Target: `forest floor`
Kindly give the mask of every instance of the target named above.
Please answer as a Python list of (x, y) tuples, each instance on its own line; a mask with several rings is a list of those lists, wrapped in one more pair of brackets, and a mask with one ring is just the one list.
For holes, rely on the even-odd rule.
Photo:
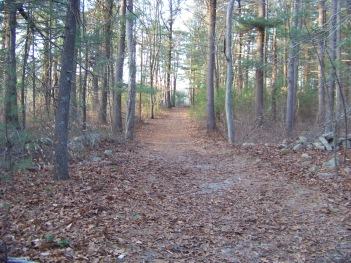
[[(230, 146), (218, 135), (206, 136), (189, 117), (187, 109), (177, 108), (163, 113), (161, 117), (146, 122), (138, 132), (134, 143), (106, 139), (97, 147), (88, 152), (86, 157), (100, 157), (100, 159), (73, 165), (70, 172), (71, 181), (52, 181), (52, 171), (25, 172), (16, 174), (14, 181), (1, 181), (0, 189), (1, 213), (1, 238), (7, 243), (9, 256), (24, 257), (41, 262), (351, 262), (351, 190), (350, 175), (345, 175), (337, 179), (316, 177), (307, 172), (301, 163), (301, 152), (279, 155), (275, 146), (256, 146), (249, 148)], [(326, 154), (319, 152), (310, 154), (314, 162), (322, 162)], [(106, 150), (112, 150), (112, 154), (107, 154)]]

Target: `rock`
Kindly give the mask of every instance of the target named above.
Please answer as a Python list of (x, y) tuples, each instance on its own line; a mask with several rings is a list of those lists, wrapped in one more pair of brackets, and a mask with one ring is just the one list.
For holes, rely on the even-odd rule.
[(106, 155), (111, 155), (112, 154), (112, 150), (105, 150), (104, 153)]
[(313, 166), (309, 168), (308, 171), (309, 172), (314, 173), (320, 168), (317, 166)]
[(303, 158), (309, 159), (312, 157), (310, 156), (306, 153), (304, 153), (300, 156)]
[(279, 152), (280, 155), (284, 155), (288, 154), (292, 152), (292, 149), (284, 148), (285, 149), (281, 149)]
[(41, 138), (40, 137), (39, 142), (48, 146), (52, 146), (53, 144), (53, 140), (51, 138), (47, 137), (43, 138)]
[(68, 146), (69, 150), (73, 151), (74, 152), (81, 151), (85, 149), (85, 147), (83, 143), (78, 141), (73, 141), (69, 142), (67, 146)]
[(292, 145), (290, 144), (285, 144), (283, 143), (279, 145), (278, 148), (279, 149), (283, 149), (286, 148), (284, 149), (292, 148)]
[(342, 142), (342, 146), (345, 148), (350, 149), (351, 147), (351, 143), (348, 139), (347, 141), (345, 140), (343, 141)]
[(7, 258), (6, 262), (9, 263), (36, 263), (35, 261), (31, 261), (23, 258), (16, 258), (10, 257), (8, 258)]
[(323, 167), (333, 169), (336, 167), (336, 164), (339, 165), (339, 158), (336, 158), (336, 162), (335, 164), (335, 159), (333, 158), (328, 161), (324, 163), (323, 162)]
[(95, 147), (98, 142), (101, 138), (102, 136), (99, 134), (88, 134), (87, 137), (88, 140), (90, 145), (94, 147)]
[(302, 149), (303, 148), (303, 144), (301, 143), (299, 143), (297, 144), (293, 147), (294, 152), (295, 151), (297, 151)]
[(299, 136), (297, 142), (298, 143), (306, 144), (308, 140), (307, 138), (303, 136)]
[(329, 140), (334, 138), (334, 133), (332, 132), (328, 132), (324, 134), (321, 136), (328, 140)]
[(319, 139), (319, 140), (323, 145), (327, 151), (332, 151), (332, 147), (331, 146), (328, 142), (325, 137), (320, 136), (318, 139)]
[(351, 168), (347, 168), (349, 167), (342, 169), (348, 174), (350, 174), (351, 170)]
[(331, 178), (334, 177), (334, 174), (330, 173), (319, 173), (318, 172), (317, 177), (327, 177)]
[(317, 141), (319, 142), (314, 142), (313, 145), (315, 149), (322, 150), (324, 151), (325, 149), (325, 147), (321, 142)]
[(89, 160), (93, 162), (98, 162), (102, 160), (102, 158), (98, 157), (93, 157)]
[(244, 142), (242, 145), (242, 147), (246, 148), (249, 147), (255, 146), (255, 144), (253, 143)]
[(308, 166), (313, 162), (310, 161), (306, 161), (301, 164), (303, 167)]
[(282, 143), (283, 144), (287, 144), (285, 145), (291, 144), (291, 141), (288, 139), (284, 139)]
[(308, 143), (306, 147), (308, 148), (306, 149), (312, 150), (313, 149), (313, 145), (310, 143)]

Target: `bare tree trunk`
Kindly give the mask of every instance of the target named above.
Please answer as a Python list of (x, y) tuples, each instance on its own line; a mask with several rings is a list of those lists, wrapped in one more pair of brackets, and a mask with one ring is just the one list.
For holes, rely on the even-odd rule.
[(48, 117), (50, 117), (51, 99), (51, 89), (50, 82), (51, 78), (50, 73), (50, 35), (49, 28), (50, 26), (48, 21), (45, 22), (46, 29), (44, 30), (45, 38), (43, 48), (44, 48), (43, 53), (43, 68), (41, 80), (41, 88), (44, 92), (45, 104), (45, 109)]
[(126, 114), (126, 123), (125, 138), (131, 141), (134, 137), (135, 113), (136, 82), (136, 60), (135, 55), (136, 43), (133, 36), (134, 13), (133, 12), (133, 0), (128, 0), (127, 5), (127, 15), (126, 32), (128, 52), (129, 71), (128, 86), (128, 96)]
[(272, 117), (275, 122), (277, 119), (277, 73), (278, 64), (277, 49), (276, 29), (274, 29), (273, 38), (272, 48), (273, 54), (273, 65), (272, 70), (271, 95), (271, 99)]
[(93, 71), (92, 76), (93, 95), (93, 107), (94, 109), (98, 109), (100, 104), (99, 101), (99, 78), (98, 73)]
[[(337, 83), (336, 94), (336, 106), (337, 104), (336, 110), (336, 114), (338, 120), (342, 115), (343, 111), (343, 96), (342, 92), (343, 88), (343, 79), (341, 75), (341, 67), (340, 65), (336, 65), (336, 78), (338, 79)], [(337, 36), (336, 49), (336, 61), (340, 62), (342, 61), (341, 34), (342, 34), (341, 29), (341, 0), (336, 0), (337, 2), (337, 11), (336, 32)]]
[(112, 23), (111, 20), (112, 18), (113, 0), (105, 0), (104, 13), (103, 18), (104, 16), (105, 31), (104, 29), (105, 39), (103, 48), (104, 50), (104, 62), (105, 60), (104, 74), (101, 95), (101, 101), (99, 115), (99, 122), (102, 124), (107, 124), (107, 107), (109, 87), (110, 69), (111, 44), (111, 38), (112, 32), (111, 28)]
[[(238, 37), (239, 39), (238, 49), (237, 66), (237, 83), (236, 81), (237, 90), (239, 93), (239, 95), (242, 91), (243, 87), (243, 77), (242, 62), (243, 44), (243, 34), (244, 33), (240, 32)], [(240, 18), (242, 14), (241, 1), (241, 0), (238, 0), (238, 14)]]
[(337, 39), (337, 35), (336, 31), (337, 27), (336, 23), (337, 21), (337, 0), (331, 0), (331, 12), (329, 38), (329, 57), (331, 65), (329, 73), (328, 101), (327, 105), (326, 126), (326, 132), (330, 132), (333, 131), (334, 117), (335, 92), (336, 82), (336, 59)]
[(174, 0), (169, 0), (170, 16), (169, 20), (168, 35), (168, 53), (167, 68), (167, 72), (166, 81), (167, 79), (166, 86), (166, 98), (167, 108), (171, 108), (172, 107), (171, 98), (171, 69), (172, 59), (173, 39), (173, 24), (174, 20), (173, 15), (173, 8), (172, 1)]
[(286, 137), (290, 137), (292, 133), (294, 127), (295, 119), (296, 94), (297, 90), (297, 82), (296, 80), (298, 72), (297, 71), (297, 67), (299, 51), (299, 45), (298, 32), (299, 20), (301, 4), (300, 0), (295, 0), (294, 5), (294, 10), (292, 28), (291, 32), (290, 49), (290, 54), (288, 68), (288, 89), (287, 104), (286, 127)]
[(75, 53), (74, 63), (72, 71), (71, 90), (71, 96), (70, 100), (71, 102), (71, 106), (70, 113), (71, 123), (77, 119), (78, 115), (77, 110), (78, 110), (77, 91), (77, 61), (76, 63), (78, 56), (78, 50), (76, 50)]
[[(32, 95), (33, 103), (32, 101), (33, 113), (33, 117), (36, 117), (36, 64), (35, 53), (35, 49), (33, 45), (32, 52), (32, 62), (33, 66), (32, 73)], [(35, 41), (35, 36), (36, 35), (32, 34), (32, 38), (33, 44)]]
[(123, 128), (122, 119), (122, 102), (123, 78), (123, 69), (125, 53), (126, 26), (126, 0), (120, 0), (120, 20), (121, 18), (120, 26), (118, 46), (117, 62), (116, 67), (116, 77), (117, 89), (114, 95), (114, 113), (113, 130), (115, 133), (122, 132)]
[(207, 100), (206, 108), (207, 124), (207, 132), (213, 132), (216, 128), (215, 118), (214, 99), (214, 77), (215, 55), (215, 36), (216, 14), (216, 0), (210, 0), (208, 12), (209, 23), (208, 28), (208, 51), (207, 58), (207, 81), (206, 86), (207, 96), (206, 94)]
[(18, 115), (17, 92), (17, 85), (16, 62), (16, 28), (17, 24), (16, 19), (16, 4), (11, 1), (7, 1), (6, 28), (5, 38), (6, 58), (6, 63), (4, 75), (5, 99), (5, 111), (4, 116), (7, 129), (20, 129), (19, 119)]
[[(256, 57), (257, 61), (256, 70), (256, 105), (255, 109), (256, 123), (257, 126), (262, 126), (263, 122), (263, 114), (264, 92), (264, 72), (263, 68), (264, 64), (264, 42), (265, 28), (266, 27), (262, 26), (257, 28), (257, 50)], [(265, 0), (258, 0), (258, 17), (265, 18)]]
[[(324, 123), (325, 119), (325, 75), (324, 77), (325, 71), (325, 65), (324, 61), (325, 49), (325, 37), (324, 39), (325, 34), (323, 33), (321, 38), (319, 39), (318, 46), (318, 56), (319, 60), (318, 67), (318, 102), (319, 100), (318, 114), (317, 119), (319, 123)], [(318, 24), (319, 28), (322, 32), (324, 31), (325, 19), (325, 0), (320, 0), (319, 3), (319, 9)]]
[(235, 136), (234, 129), (234, 125), (232, 109), (232, 94), (233, 76), (232, 53), (232, 17), (234, 2), (236, 0), (230, 0), (227, 11), (227, 21), (226, 26), (227, 30), (226, 35), (226, 41), (227, 45), (226, 49), (227, 71), (226, 93), (225, 102), (226, 115), (228, 134), (228, 142), (233, 145)]
[(31, 46), (31, 42), (30, 27), (28, 23), (27, 28), (27, 33), (25, 42), (23, 64), (22, 74), (21, 85), (21, 98), (22, 118), (22, 129), (24, 130), (26, 127), (26, 95), (25, 97), (26, 89), (26, 85), (25, 84), (27, 71), (28, 59)]
[(70, 0), (68, 5), (66, 22), (64, 44), (62, 52), (61, 72), (59, 80), (58, 95), (58, 102), (55, 123), (55, 148), (54, 171), (54, 179), (59, 180), (64, 180), (69, 179), (68, 164), (68, 153), (67, 151), (68, 135), (69, 109), (70, 105), (70, 94), (72, 75), (73, 67), (75, 64), (73, 60), (75, 51), (75, 43), (77, 23), (76, 23), (79, 12), (79, 0)]
[(84, 25), (82, 26), (83, 30), (83, 36), (82, 38), (84, 42), (85, 46), (85, 65), (83, 81), (82, 86), (81, 100), (82, 106), (82, 129), (86, 131), (87, 117), (87, 106), (86, 102), (87, 98), (87, 87), (88, 77), (89, 71), (88, 73), (89, 63), (89, 42), (87, 38), (86, 37), (86, 29), (85, 8), (85, 0), (83, 0), (82, 17), (82, 18)]

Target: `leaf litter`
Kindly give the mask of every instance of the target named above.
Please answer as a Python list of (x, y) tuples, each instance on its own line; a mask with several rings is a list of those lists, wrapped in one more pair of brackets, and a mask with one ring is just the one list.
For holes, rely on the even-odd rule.
[[(345, 262), (351, 261), (350, 174), (335, 180), (328, 178), (317, 178), (299, 165), (301, 153), (294, 152), (281, 156), (274, 146), (258, 146), (246, 148), (228, 146), (222, 139), (214, 135), (209, 138), (193, 124), (185, 109), (173, 109), (157, 119), (151, 120), (138, 131), (137, 142), (129, 143), (113, 140), (104, 140), (95, 151), (101, 160), (72, 166), (69, 181), (53, 181), (51, 171), (22, 172), (17, 174), (12, 182), (3, 180), (0, 187), (1, 215), (1, 238), (9, 246), (9, 256), (26, 257), (39, 262)], [(327, 158), (323, 153), (308, 152), (315, 162), (321, 162)], [(105, 155), (104, 150), (112, 150), (112, 154)]]

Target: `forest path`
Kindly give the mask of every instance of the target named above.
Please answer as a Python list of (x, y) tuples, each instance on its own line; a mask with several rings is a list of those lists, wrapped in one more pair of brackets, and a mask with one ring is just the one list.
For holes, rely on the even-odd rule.
[[(158, 225), (162, 226), (162, 231), (158, 231), (158, 240), (153, 243), (153, 247), (164, 248), (163, 253), (159, 254), (159, 249), (149, 251), (147, 257), (151, 259), (166, 259), (172, 262), (206, 262), (324, 262), (345, 262), (351, 260), (350, 230), (344, 224), (345, 217), (339, 211), (345, 211), (345, 207), (335, 203), (320, 191), (303, 185), (284, 176), (284, 171), (279, 175), (270, 173), (266, 168), (269, 164), (236, 154), (232, 147), (221, 141), (209, 140), (195, 128), (188, 114), (188, 110), (184, 108), (175, 108), (164, 113), (160, 118), (148, 121), (137, 137), (142, 143), (140, 155), (148, 159), (153, 175), (147, 179), (144, 186), (148, 185), (152, 189), (153, 201), (158, 205), (148, 211), (155, 216)], [(148, 227), (137, 230), (141, 238), (149, 233)]]
[[(163, 112), (161, 116), (144, 124), (136, 135), (136, 142), (123, 141), (107, 138), (87, 151), (83, 161), (72, 166), (70, 170), (71, 181), (54, 181), (50, 170), (17, 172), (13, 181), (0, 180), (0, 229), (1, 239), (7, 242), (10, 256), (28, 257), (39, 262), (82, 262), (86, 263), (115, 262), (172, 262), (351, 262), (351, 204), (348, 191), (343, 196), (338, 192), (326, 192), (321, 186), (322, 179), (306, 175), (303, 169), (293, 170), (299, 162), (287, 165), (284, 161), (293, 159), (279, 157), (275, 147), (255, 146), (248, 151), (228, 145), (223, 139), (212, 135), (208, 136), (189, 118), (187, 109), (178, 108)], [(328, 190), (334, 181), (326, 179), (325, 184)], [(289, 157), (301, 156), (300, 151)], [(261, 157), (251, 157), (248, 153)]]

